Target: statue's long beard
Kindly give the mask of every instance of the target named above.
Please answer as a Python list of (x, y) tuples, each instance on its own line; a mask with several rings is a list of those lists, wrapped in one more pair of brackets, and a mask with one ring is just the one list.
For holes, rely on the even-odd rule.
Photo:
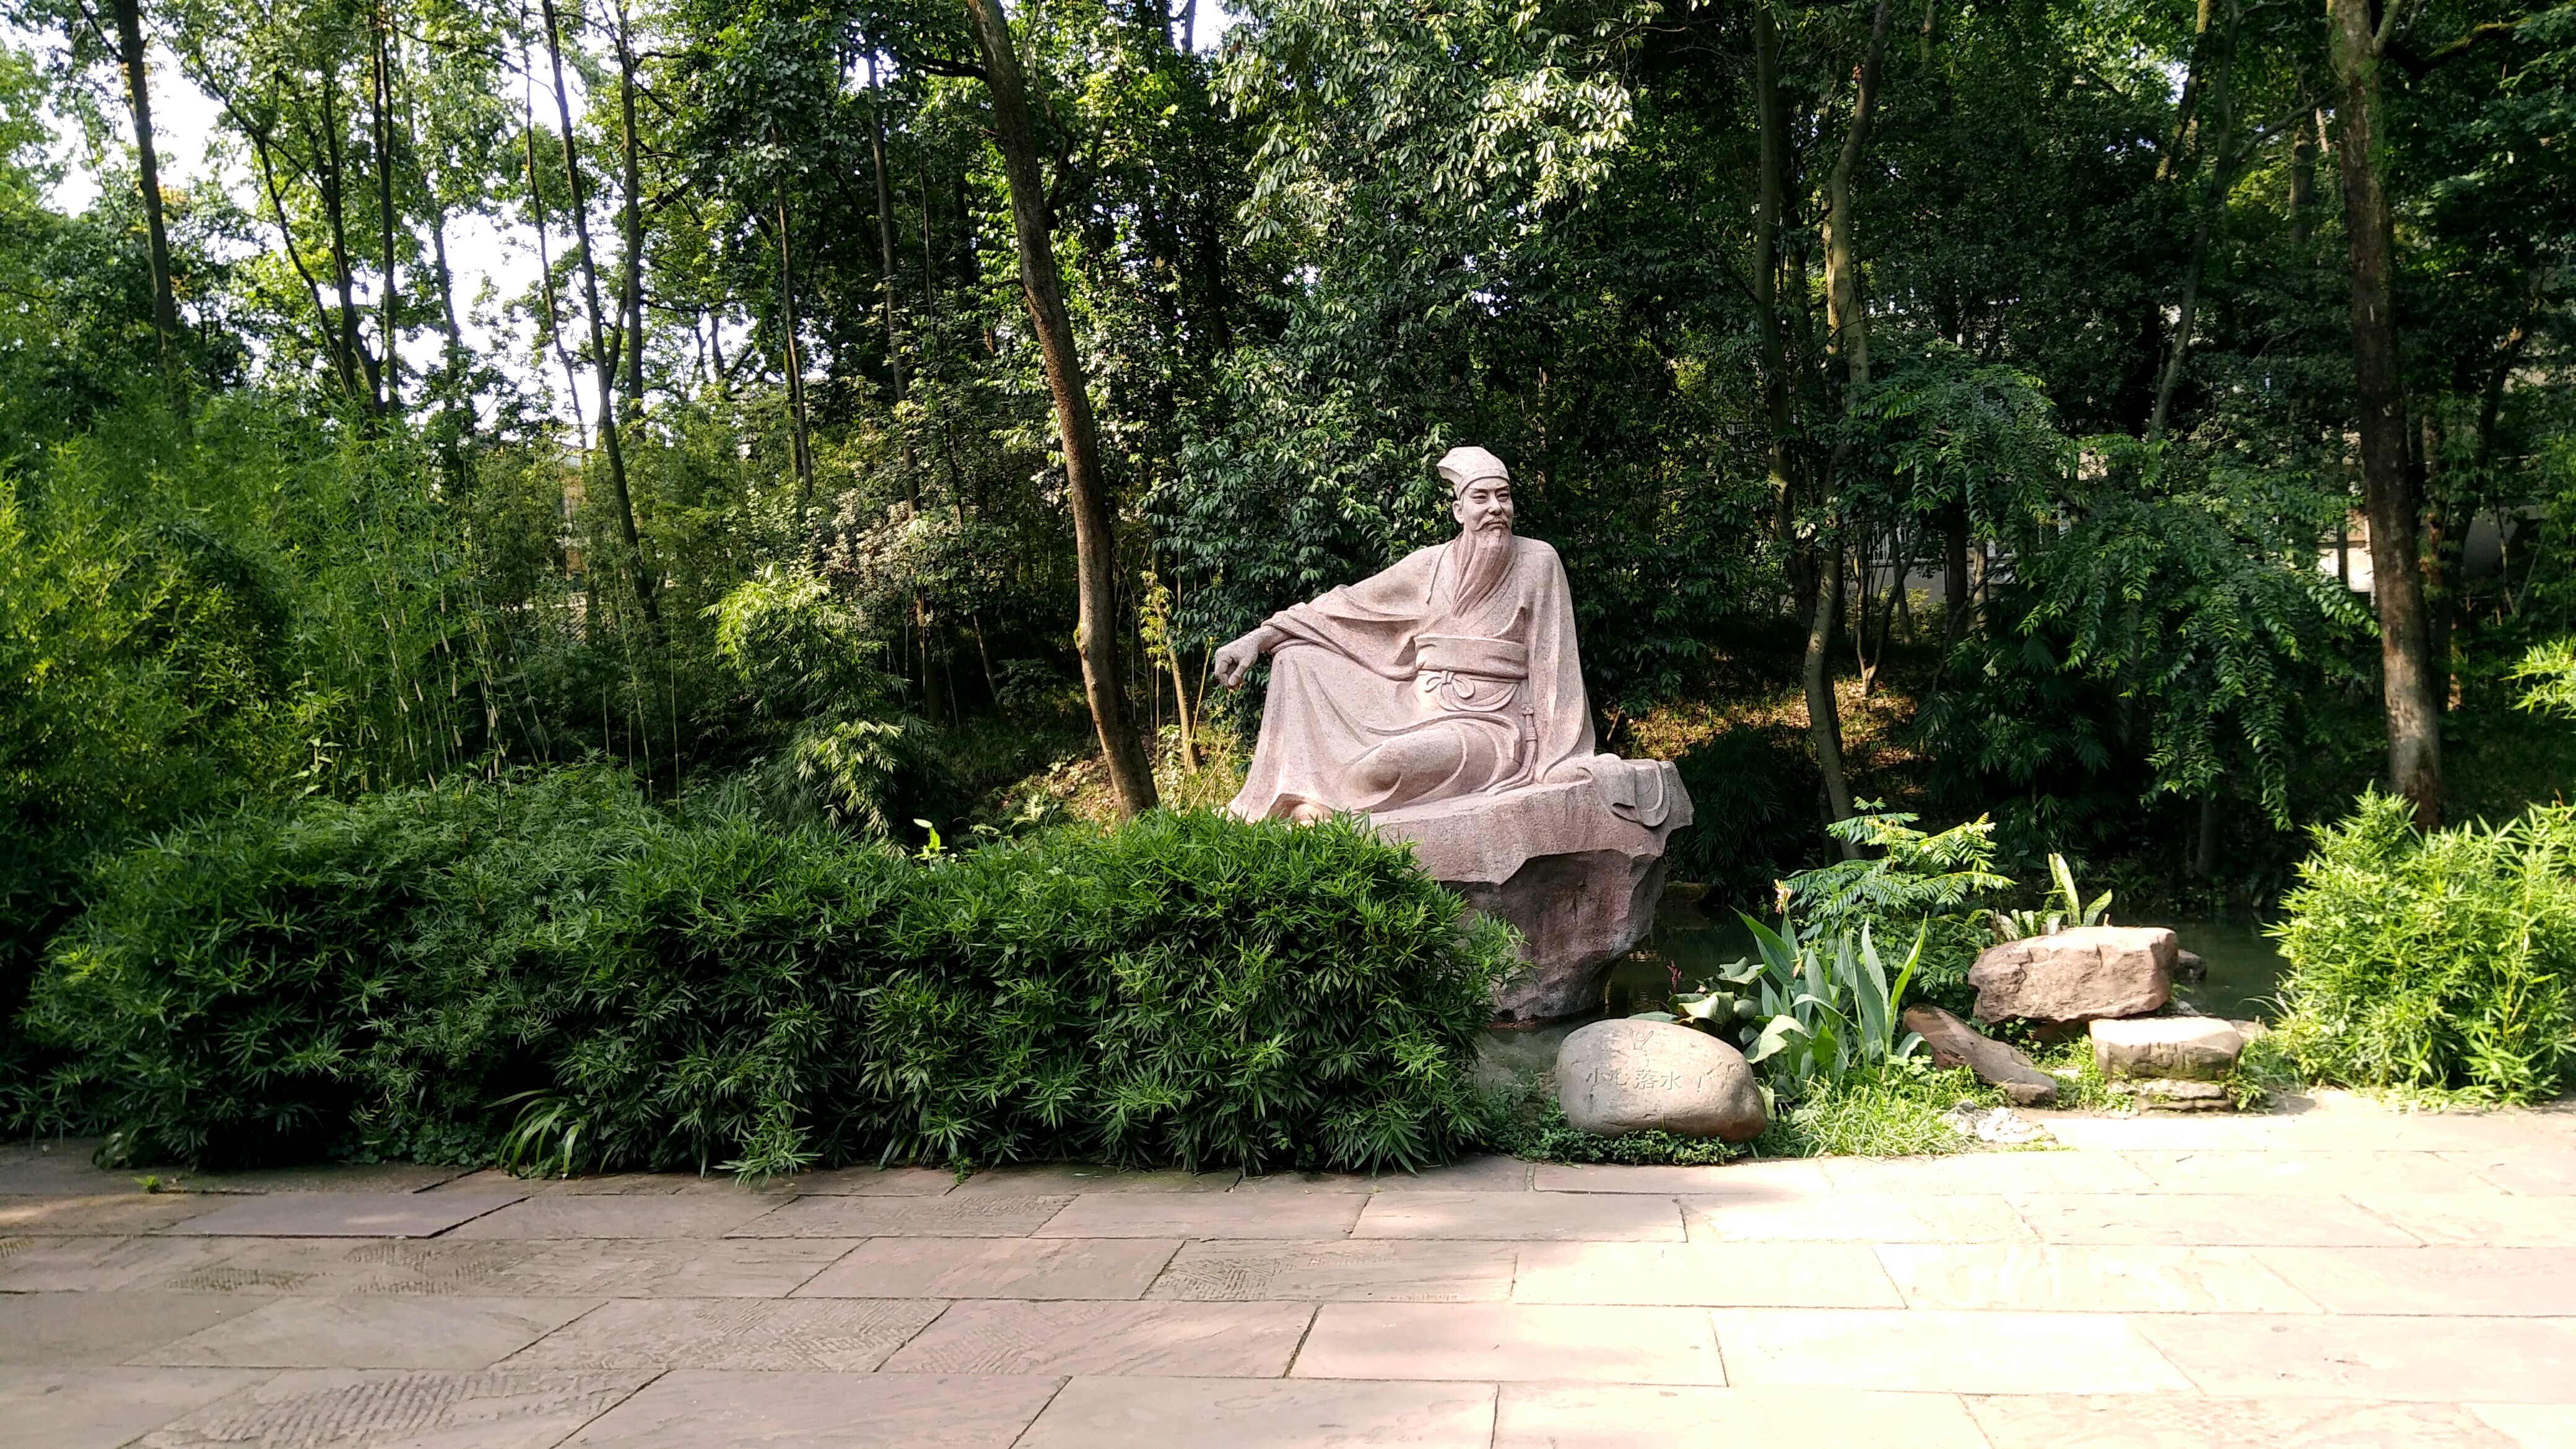
[(1451, 561), (1457, 582), (1451, 594), (1451, 610), (1463, 613), (1481, 604), (1497, 589), (1509, 571), (1513, 534), (1507, 525), (1466, 529), (1451, 546)]

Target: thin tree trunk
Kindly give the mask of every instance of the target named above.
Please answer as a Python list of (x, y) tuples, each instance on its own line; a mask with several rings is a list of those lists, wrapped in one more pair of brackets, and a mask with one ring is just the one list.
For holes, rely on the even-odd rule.
[(1948, 655), (1964, 637), (1970, 621), (1969, 526), (1964, 503), (1956, 503), (1948, 509), (1943, 528), (1944, 567), (1944, 611), (1943, 654), (1945, 664)]
[(307, 288), (316, 319), (318, 338), (345, 395), (354, 398), (357, 388), (355, 369), (339, 347), (330, 312), (323, 300), (318, 281), (305, 262), (296, 243), (276, 179), (266, 133), (245, 125), (244, 132), (252, 141), (265, 193), (271, 204), (273, 216), (280, 229), (282, 245), (292, 265)]
[(2152, 441), (2166, 434), (2171, 404), (2186, 365), (2195, 321), (2200, 289), (2214, 227), (2223, 214), (2234, 167), (2234, 113), (2232, 91), (2233, 62), (2241, 21), (2241, 5), (2231, 0), (2229, 19), (2211, 86), (2221, 118), (2208, 176), (2196, 200), (2192, 238), (2168, 356), (2160, 375), (2147, 435)]
[(2193, 135), (2197, 103), (2206, 75), (2208, 56), (2205, 44), (2213, 17), (2214, 0), (2198, 0), (2192, 50), (2184, 84), (2177, 101), (2173, 133), (2159, 159), (2156, 179), (2160, 182), (2171, 180), (2180, 173), (2182, 156)]
[(631, 498), (614, 399), (615, 357), (608, 347), (594, 255), (590, 240), (584, 186), (577, 160), (576, 137), (563, 76), (559, 27), (554, 0), (543, 0), (547, 42), (564, 145), (569, 202), (577, 244), (577, 262), (583, 278), (596, 383), (599, 434), (608, 463), (612, 496), (626, 556), (624, 560), (646, 624), (657, 647), (663, 640), (655, 581), (646, 568)]
[(320, 180), (339, 301), (339, 327), (343, 351), (356, 363), (362, 377), (365, 405), (373, 413), (383, 412), (377, 364), (360, 339), (354, 291), (353, 269), (346, 231), (344, 199), (344, 158), (340, 125), (335, 109), (336, 76), (325, 73), (319, 91), (325, 163)]
[(156, 138), (151, 116), (146, 47), (142, 33), (139, 0), (115, 0), (115, 20), (130, 114), (136, 137), (139, 188), (146, 218), (155, 325), (166, 346), (180, 337), (159, 173)]
[(640, 425), (644, 396), (643, 362), (645, 339), (643, 291), (644, 250), (641, 217), (641, 180), (635, 104), (635, 61), (627, 6), (620, 2), (616, 12), (616, 48), (620, 71), (623, 204), (621, 210), (624, 253), (622, 269), (621, 308), (625, 320), (620, 350), (625, 362), (625, 416), (631, 425)]
[(1786, 205), (1788, 160), (1785, 119), (1778, 87), (1779, 43), (1769, 0), (1755, 0), (1754, 17), (1756, 43), (1756, 103), (1760, 133), (1758, 200), (1751, 277), (1763, 400), (1770, 427), (1767, 467), (1775, 541), (1785, 546), (1794, 544), (1795, 495), (1791, 459), (1791, 401), (1779, 305), (1779, 237)]
[(400, 394), (399, 332), (395, 242), (394, 157), (391, 106), (392, 83), (391, 60), (384, 28), (380, 23), (373, 29), (374, 57), (371, 104), (377, 169), (383, 288), (380, 325), (384, 344), (385, 409), (389, 415), (399, 415), (403, 409)]
[(2379, 38), (2374, 34), (2369, 0), (2330, 0), (2333, 60), (2341, 87), (2337, 139), (2351, 277), (2350, 308), (2364, 498), (2369, 521), (2376, 610), (2379, 621), (2391, 787), (2412, 803), (2419, 828), (2438, 828), (2443, 810), (2441, 731), (2444, 695), (2433, 669), (2429, 623), (2418, 552), (2419, 508), (2407, 475), (2406, 410), (2400, 374), (2393, 294), (2393, 228), (2377, 156)]
[[(1855, 813), (1843, 763), (1838, 706), (1830, 674), (1828, 649), (1830, 634), (1842, 606), (1841, 554), (1839, 548), (1826, 550), (1818, 562), (1819, 586), (1806, 642), (1803, 687), (1809, 713), (1811, 740), (1817, 753), (1827, 804), (1834, 820), (1841, 821)], [(1856, 858), (1859, 848), (1847, 840), (1839, 845), (1845, 858)]]
[(791, 459), (799, 484), (799, 521), (812, 507), (814, 474), (805, 393), (802, 378), (803, 364), (799, 340), (788, 198), (783, 170), (774, 181), (780, 269), (783, 351), (791, 415)]
[(1851, 122), (1828, 182), (1828, 209), (1825, 231), (1829, 352), (1840, 359), (1855, 386), (1866, 386), (1870, 372), (1866, 323), (1860, 300), (1852, 233), (1854, 224), (1852, 179), (1865, 149), (1873, 113), (1890, 14), (1890, 0), (1880, 0), (1875, 9), (1870, 41), (1858, 74)]
[(2310, 74), (2304, 62), (2297, 71), (2297, 91), (2304, 118), (2291, 127), (2291, 157), (2288, 180), (2291, 240), (2293, 249), (2304, 263), (2313, 235), (2318, 134), (2315, 126)]
[(1037, 145), (1019, 65), (1001, 0), (966, 0), (983, 56), (992, 101), (995, 136), (1008, 179), (1021, 278), (1057, 413), (1075, 528), (1078, 572), (1078, 645), (1089, 702), (1117, 810), (1130, 818), (1157, 804), (1150, 764), (1129, 715), (1121, 681), (1116, 606), (1116, 554), (1087, 381), (1064, 305)]
[(896, 252), (890, 187), (885, 153), (885, 135), (878, 95), (877, 61), (873, 52), (868, 58), (871, 147), (881, 259), (881, 311), (894, 404), (898, 406), (906, 399), (896, 316)]
[(533, 89), (525, 95), (528, 117), (524, 134), (531, 217), (540, 263), (541, 300), (545, 309), (544, 343), (552, 348), (567, 378), (567, 397), (575, 416), (577, 439), (586, 450), (589, 446), (587, 417), (580, 400), (579, 372), (562, 340), (561, 306), (551, 267), (545, 210), (535, 137)]

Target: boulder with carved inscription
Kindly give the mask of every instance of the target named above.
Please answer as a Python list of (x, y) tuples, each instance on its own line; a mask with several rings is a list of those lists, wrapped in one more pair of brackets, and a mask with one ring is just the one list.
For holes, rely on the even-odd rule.
[(1558, 1100), (1569, 1123), (1580, 1130), (1610, 1137), (1643, 1130), (1661, 1130), (1681, 1136), (1739, 1142), (1758, 1137), (1768, 1122), (1762, 1095), (1741, 1052), (1712, 1036), (1671, 1022), (1623, 1019), (1591, 1023), (1570, 1033), (1560, 1047), (1557, 1063)]

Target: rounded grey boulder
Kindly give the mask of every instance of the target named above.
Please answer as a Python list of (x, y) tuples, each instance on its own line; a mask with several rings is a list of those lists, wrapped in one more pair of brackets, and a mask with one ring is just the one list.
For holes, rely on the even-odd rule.
[(1682, 1136), (1738, 1142), (1756, 1138), (1768, 1123), (1762, 1096), (1743, 1054), (1712, 1036), (1674, 1023), (1626, 1019), (1590, 1023), (1567, 1035), (1556, 1060), (1559, 1102), (1571, 1126), (1606, 1137), (1644, 1130), (1662, 1130)]

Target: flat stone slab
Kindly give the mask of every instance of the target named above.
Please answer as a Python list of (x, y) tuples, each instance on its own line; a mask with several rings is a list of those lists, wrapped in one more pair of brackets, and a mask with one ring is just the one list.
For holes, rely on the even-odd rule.
[(1181, 1245), (1177, 1239), (1105, 1239), (1075, 1238), (970, 1240), (878, 1238), (862, 1243), (795, 1291), (797, 1296), (936, 1299), (989, 1298), (1038, 1300), (1140, 1298)]
[(297, 1193), (260, 1194), (225, 1200), (222, 1205), (162, 1230), (178, 1234), (256, 1237), (430, 1237), (520, 1200), (523, 1194), (488, 1192), (418, 1193)]
[(940, 1314), (942, 1303), (899, 1300), (799, 1299), (637, 1299), (611, 1301), (518, 1356), (516, 1363), (557, 1368), (665, 1368), (862, 1373), (872, 1370)]
[(12, 1294), (0, 1307), (0, 1365), (113, 1365), (262, 1307), (267, 1299), (176, 1293), (88, 1293)]
[(1336, 1240), (1316, 1242), (1226, 1241), (1187, 1243), (1154, 1282), (1149, 1297), (1210, 1301), (1320, 1301), (1502, 1302), (1511, 1296), (1519, 1253), (1511, 1243)]
[(475, 1369), (488, 1366), (576, 1318), (596, 1305), (583, 1299), (369, 1298), (282, 1298), (246, 1306), (252, 1310), (132, 1358), (134, 1363), (203, 1367)]
[(1405, 1446), (1409, 1449), (1486, 1449), (1491, 1433), (1496, 1388), (1488, 1384), (1346, 1383), (1296, 1380), (1259, 1383), (1129, 1376), (1074, 1379), (1017, 1442), (1016, 1449), (1130, 1449), (1143, 1444), (1162, 1449), (1306, 1449), (1310, 1446)]
[(259, 1372), (115, 1367), (61, 1368), (0, 1367), (0, 1423), (8, 1443), (57, 1449), (116, 1449), (175, 1417), (262, 1381), (267, 1376)]
[(1940, 1392), (2114, 1394), (2193, 1391), (2194, 1385), (2122, 1316), (2063, 1312), (1954, 1312), (1931, 1310), (1836, 1310), (1723, 1308), (1711, 1311), (1733, 1383), (1754, 1386)]
[(1285, 1374), (1314, 1313), (1311, 1305), (1288, 1303), (1141, 1302), (959, 1302), (885, 1364), (886, 1372), (1001, 1373), (1026, 1375), (1127, 1374), (1231, 1378), (1276, 1378)]
[[(1900, 1446), (1904, 1449), (1990, 1449), (1989, 1442), (1958, 1396), (1949, 1394), (1733, 1387), (1651, 1387), (1621, 1384), (1506, 1384), (1500, 1386), (1492, 1449), (1637, 1449), (1641, 1446), (1788, 1446), (1793, 1445)], [(2053, 1441), (2044, 1449), (2066, 1449), (2073, 1441)]]
[(248, 1445), (273, 1449), (548, 1449), (585, 1422), (630, 1395), (650, 1376), (642, 1373), (570, 1373), (504, 1368), (470, 1372), (310, 1370), (274, 1374), (250, 1389), (188, 1415), (142, 1441), (143, 1449), (212, 1449)]
[(1296, 1362), (1295, 1377), (1384, 1380), (1503, 1381), (1591, 1381), (1664, 1384), (1721, 1384), (1728, 1381), (1706, 1311), (1683, 1308), (1532, 1305), (1328, 1303), (1321, 1308)]
[(735, 1237), (812, 1237), (851, 1238), (885, 1236), (953, 1237), (1024, 1237), (1037, 1230), (1074, 1200), (1069, 1196), (980, 1198), (836, 1195), (796, 1198), (730, 1232)]
[[(601, 1416), (566, 1443), (584, 1449), (831, 1449), (859, 1442), (930, 1449), (1009, 1449), (1062, 1384), (1054, 1378), (673, 1370)], [(865, 1425), (865, 1441), (853, 1436)]]

